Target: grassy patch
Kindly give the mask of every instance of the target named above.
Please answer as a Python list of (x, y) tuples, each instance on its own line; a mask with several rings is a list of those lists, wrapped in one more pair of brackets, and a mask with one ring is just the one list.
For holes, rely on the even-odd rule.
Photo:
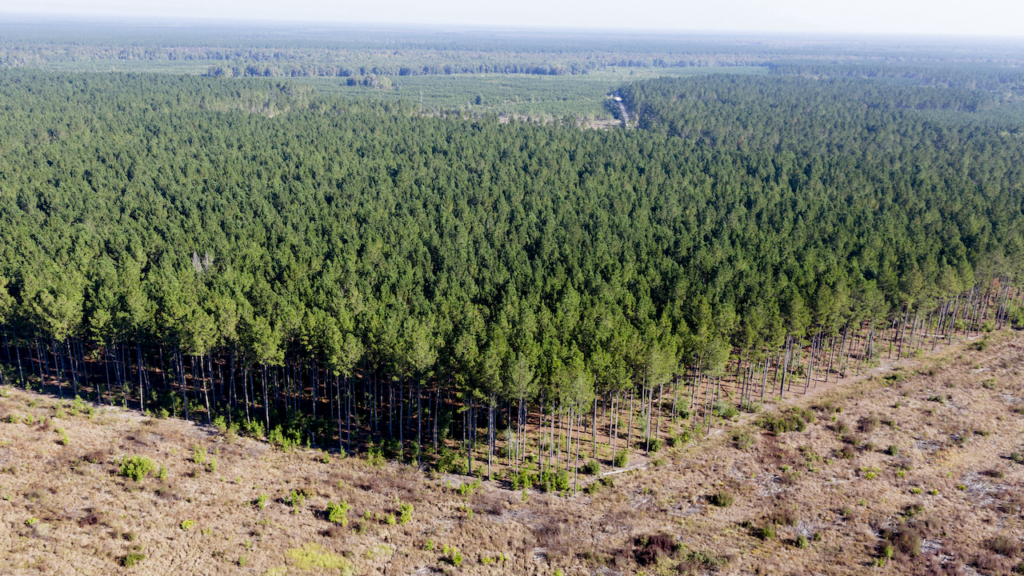
[(350, 576), (354, 574), (354, 569), (352, 563), (343, 557), (328, 551), (318, 544), (308, 543), (301, 547), (287, 550), (287, 556), (295, 567), (302, 570), (338, 570), (343, 576)]

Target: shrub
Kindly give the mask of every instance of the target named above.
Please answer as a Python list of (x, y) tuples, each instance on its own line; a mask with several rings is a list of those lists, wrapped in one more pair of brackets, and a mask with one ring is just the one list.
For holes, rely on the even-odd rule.
[(786, 507), (781, 507), (775, 511), (773, 513), (770, 517), (771, 522), (777, 525), (790, 526), (795, 526), (800, 522), (795, 510), (791, 507)]
[(745, 450), (751, 447), (755, 442), (755, 437), (747, 431), (738, 431), (733, 434), (732, 439), (738, 449)]
[(550, 492), (556, 492), (568, 490), (569, 486), (569, 478), (568, 474), (565, 470), (561, 470), (556, 473), (546, 471), (541, 475), (540, 486), (540, 490), (545, 493)]
[(185, 520), (180, 523), (180, 528), (185, 531), (187, 531), (191, 529), (195, 525), (195, 521), (188, 519), (190, 520)]
[(841, 454), (842, 458), (847, 459), (852, 459), (856, 457), (856, 451), (851, 445), (847, 445), (842, 447)]
[(627, 452), (624, 450), (616, 454), (613, 460), (614, 467), (623, 468), (629, 465), (629, 457)]
[(724, 491), (719, 491), (711, 496), (709, 499), (710, 503), (718, 507), (726, 507), (730, 506), (734, 503), (735, 499), (732, 495)]
[(119, 563), (124, 567), (129, 568), (134, 566), (145, 559), (147, 557), (145, 555), (137, 552), (133, 552), (127, 554), (119, 559)]
[(690, 551), (683, 558), (679, 566), (679, 573), (690, 573), (698, 570), (707, 571), (716, 571), (727, 563), (728, 559), (724, 557), (716, 556), (710, 553), (701, 551)]
[(481, 486), (481, 482), (478, 478), (471, 483), (462, 483), (455, 491), (461, 496), (471, 496), (475, 490)]
[(131, 479), (137, 482), (141, 481), (144, 477), (151, 473), (155, 468), (154, 462), (148, 458), (140, 456), (133, 456), (123, 458), (120, 465), (120, 475)]
[(988, 477), (997, 479), (1001, 479), (1005, 478), (1005, 471), (1000, 469), (992, 468), (994, 469), (989, 469), (982, 472), (982, 474)]
[(347, 526), (348, 522), (347, 514), (350, 508), (346, 501), (342, 501), (340, 505), (336, 504), (332, 501), (329, 501), (326, 508), (326, 514), (328, 521), (336, 524), (340, 524), (343, 526)]
[(922, 539), (921, 534), (915, 529), (909, 527), (905, 527), (896, 532), (885, 530), (882, 533), (883, 538), (890, 541), (894, 549), (903, 555), (911, 557), (915, 557), (919, 555), (921, 551)]
[(871, 414), (871, 416), (860, 417), (858, 425), (860, 432), (867, 434), (872, 432), (876, 429), (880, 422), (877, 416)]
[(899, 454), (899, 450), (898, 446), (894, 445), (891, 445), (887, 448), (886, 453), (891, 456), (896, 456)]
[(650, 439), (649, 446), (649, 450), (652, 454), (658, 452), (661, 448), (662, 440), (658, 438)]
[(999, 535), (986, 542), (986, 548), (998, 554), (1008, 557), (1015, 557), (1020, 555), (1022, 550), (1021, 544), (1015, 539), (1003, 535)]
[(1009, 455), (1010, 460), (1018, 464), (1024, 464), (1024, 455), (1018, 452), (1014, 452)]
[(755, 530), (754, 535), (758, 538), (762, 540), (770, 540), (775, 538), (776, 534), (775, 526), (770, 523), (762, 527)]
[(804, 549), (808, 548), (808, 539), (803, 535), (798, 535), (794, 543), (797, 548)]
[(404, 525), (412, 520), (413, 506), (411, 503), (402, 503), (399, 507), (399, 524)]
[(581, 469), (585, 474), (594, 475), (598, 475), (600, 472), (600, 463), (596, 460), (591, 460), (583, 465)]
[(207, 461), (207, 456), (206, 449), (197, 444), (193, 446), (193, 454), (192, 459), (194, 463), (200, 465), (204, 465)]
[(284, 429), (279, 425), (272, 430), (268, 436), (268, 442), (286, 452), (289, 451), (297, 446), (301, 445), (301, 432), (294, 429)]
[[(805, 430), (808, 423), (808, 419), (804, 417), (804, 412), (798, 409), (793, 409), (784, 414), (776, 415), (765, 414), (758, 422), (758, 425), (768, 431), (774, 434), (779, 434), (793, 431), (797, 431), (801, 432)], [(806, 411), (812, 415), (814, 412)]]
[(734, 406), (731, 403), (719, 400), (714, 402), (712, 407), (714, 415), (730, 420), (738, 416), (739, 410)]
[(268, 498), (267, 494), (260, 494), (255, 501), (255, 505), (261, 510), (265, 509)]
[(301, 490), (297, 491), (293, 489), (290, 491), (289, 495), (286, 500), (289, 506), (296, 510), (302, 506), (306, 498), (305, 491)]

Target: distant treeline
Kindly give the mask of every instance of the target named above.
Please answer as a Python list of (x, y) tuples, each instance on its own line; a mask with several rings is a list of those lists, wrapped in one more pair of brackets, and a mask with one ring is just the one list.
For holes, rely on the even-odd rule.
[[(69, 67), (115, 63), (149, 64), (156, 68), (171, 64), (194, 67), (194, 71), (216, 76), (249, 77), (321, 77), (485, 74), (578, 75), (611, 68), (670, 68), (772, 65), (777, 72), (843, 74), (841, 67), (852, 61), (865, 64), (864, 70), (888, 70), (892, 62), (916, 66), (945, 66), (962, 62), (996, 63), (1009, 66), (1024, 64), (1024, 50), (998, 45), (953, 45), (903, 41), (841, 44), (803, 39), (671, 35), (587, 34), (525, 32), (340, 29), (319, 26), (314, 30), (197, 26), (174, 28), (151, 26), (103, 26), (0, 24), (0, 67)], [(826, 57), (843, 64), (828, 64)]]
[(1019, 95), (1024, 94), (1024, 66), (997, 66), (981, 64), (892, 64), (869, 62), (847, 63), (821, 62), (774, 62), (768, 64), (771, 73), (778, 75), (794, 75), (827, 78), (899, 79), (926, 86), (986, 91)]

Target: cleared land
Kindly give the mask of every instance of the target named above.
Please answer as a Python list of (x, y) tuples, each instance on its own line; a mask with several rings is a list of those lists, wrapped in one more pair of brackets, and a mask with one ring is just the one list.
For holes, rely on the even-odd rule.
[[(354, 459), (326, 461), (319, 451), (278, 452), (267, 445), (176, 420), (156, 420), (118, 409), (99, 408), (6, 388), (0, 406), (0, 565), (7, 574), (206, 574), (239, 573), (470, 574), (637, 573), (807, 574), (1009, 573), (1021, 560), (1024, 471), (1022, 457), (1024, 335), (1006, 332), (945, 351), (938, 357), (914, 360), (851, 384), (797, 400), (788, 410), (802, 414), (805, 430), (771, 433), (751, 422), (663, 452), (646, 469), (605, 476), (601, 488), (570, 495), (513, 492), (497, 481), (474, 487), (468, 477), (433, 476), (402, 465)], [(149, 457), (155, 467), (139, 481), (121, 475), (123, 457)], [(328, 502), (349, 505), (346, 524), (328, 519)], [(747, 417), (751, 421), (776, 416), (778, 412)], [(403, 504), (413, 505), (402, 525)]]

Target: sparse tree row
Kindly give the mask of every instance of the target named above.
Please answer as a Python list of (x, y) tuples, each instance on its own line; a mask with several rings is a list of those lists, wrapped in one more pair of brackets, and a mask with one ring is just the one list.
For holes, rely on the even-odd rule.
[[(580, 131), (572, 121), (554, 125), (415, 116), (415, 106), (354, 106), (269, 83), (130, 75), (84, 76), (10, 72), (0, 75), (5, 130), (0, 136), (0, 365), (5, 383), (226, 426), (285, 445), (301, 442), (490, 474), (496, 466), (571, 470), (600, 452), (653, 451), (683, 429), (704, 430), (737, 409), (754, 410), (764, 398), (804, 391), (822, 381), (1022, 320), (1022, 140), (1014, 133), (937, 123), (899, 110), (869, 118), (850, 113), (849, 99), (871, 99), (874, 88), (830, 84), (806, 97), (806, 80), (772, 80), (786, 98), (814, 111), (815, 133), (865, 121), (873, 126), (824, 149), (752, 137), (744, 149), (663, 131)], [(738, 79), (729, 112), (754, 133), (777, 124)], [(704, 120), (721, 125), (727, 110), (715, 107)]]

